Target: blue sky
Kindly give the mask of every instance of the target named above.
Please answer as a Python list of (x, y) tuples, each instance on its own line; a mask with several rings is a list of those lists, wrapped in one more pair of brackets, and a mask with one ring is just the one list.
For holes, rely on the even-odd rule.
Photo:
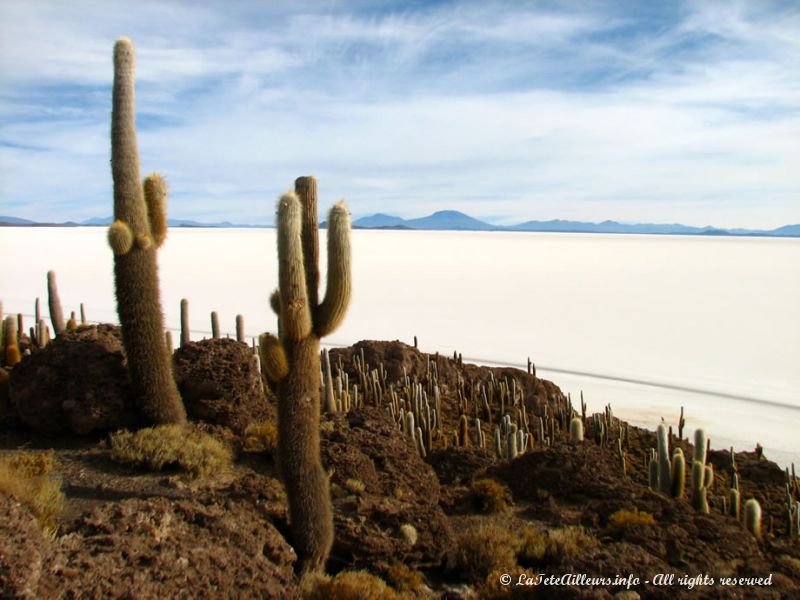
[(80, 2), (4, 0), (0, 3), (0, 213), (40, 220), (78, 220), (111, 214), (109, 124), (113, 42), (121, 35), (132, 37), (137, 49), (137, 106), (142, 170), (162, 172), (170, 182), (170, 217), (271, 223), (276, 197), (303, 173), (319, 177), (322, 209), (344, 196), (355, 217), (381, 212), (416, 218), (441, 209), (457, 209), (497, 224), (552, 218), (771, 228), (800, 220), (800, 6), (795, 2), (356, 2)]

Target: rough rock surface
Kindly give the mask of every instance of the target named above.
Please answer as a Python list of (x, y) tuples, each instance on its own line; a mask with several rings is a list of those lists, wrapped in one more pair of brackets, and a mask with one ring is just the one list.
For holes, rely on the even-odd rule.
[(281, 535), (250, 506), (232, 502), (201, 502), (194, 500), (171, 501), (161, 498), (144, 500), (131, 499), (97, 508), (74, 523), (60, 540), (62, 563), (56, 571), (58, 593), (52, 597), (93, 598), (218, 598), (222, 592), (228, 598), (299, 598), (293, 575), (294, 552)]
[(35, 518), (26, 508), (13, 499), (0, 493), (0, 513), (3, 517), (0, 521), (0, 598), (13, 598), (36, 599), (43, 597), (42, 591), (52, 586), (51, 568), (54, 554), (51, 542), (44, 537), (38, 526)]
[(9, 398), (22, 421), (33, 429), (53, 433), (63, 431), (85, 434), (95, 430), (106, 430), (133, 426), (139, 420), (128, 379), (127, 364), (122, 343), (120, 328), (112, 325), (102, 324), (94, 326), (83, 326), (64, 332), (45, 347), (25, 357), (11, 372)]
[[(328, 568), (377, 566), (399, 560), (412, 567), (439, 564), (452, 542), (452, 534), (446, 517), (439, 505), (439, 482), (432, 468), (423, 461), (411, 441), (399, 431), (382, 411), (367, 407), (358, 411), (332, 417), (333, 430), (323, 424), (322, 463), (332, 474), (335, 517), (335, 540)], [(410, 524), (416, 531), (416, 539), (413, 543), (406, 538), (400, 528)]]
[(224, 338), (191, 342), (177, 350), (173, 356), (173, 366), (174, 376), (185, 405), (189, 418), (228, 427), (240, 435), (250, 423), (266, 420), (271, 415), (258, 367), (258, 360), (249, 346), (231, 339)]

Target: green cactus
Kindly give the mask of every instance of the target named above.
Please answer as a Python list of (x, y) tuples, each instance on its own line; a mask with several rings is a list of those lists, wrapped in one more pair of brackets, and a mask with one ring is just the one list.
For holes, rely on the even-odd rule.
[(323, 301), (318, 302), (319, 265), (316, 179), (302, 176), (295, 181), (295, 191), (284, 194), (278, 202), (277, 229), (279, 269), (279, 291), (270, 301), (278, 316), (279, 339), (269, 334), (261, 335), (260, 351), (264, 373), (278, 391), (278, 459), (289, 503), (290, 523), (301, 572), (323, 571), (333, 540), (333, 521), (328, 478), (321, 465), (319, 443), (321, 370), (320, 359), (320, 338), (334, 330), (341, 323), (349, 303), (351, 286), (350, 257), (350, 215), (344, 203), (340, 202), (331, 209), (328, 221), (328, 263), (326, 293)]
[(693, 507), (700, 512), (706, 514), (710, 512), (709, 506), (707, 500), (707, 489), (705, 485), (706, 470), (705, 465), (698, 460), (694, 460), (691, 477), (691, 502)]
[(744, 523), (747, 530), (751, 532), (756, 539), (762, 539), (761, 521), (762, 511), (759, 502), (754, 498), (750, 498), (745, 502), (743, 511), (744, 515)]
[(675, 448), (672, 458), (671, 487), (671, 495), (675, 498), (683, 498), (685, 487), (685, 457), (681, 448)]
[(180, 424), (186, 422), (186, 413), (172, 375), (171, 364), (164, 341), (164, 328), (159, 289), (156, 250), (163, 242), (166, 235), (166, 217), (165, 210), (166, 184), (159, 175), (149, 175), (143, 184), (140, 179), (135, 123), (134, 65), (135, 61), (133, 44), (128, 38), (120, 38), (114, 46), (114, 75), (111, 132), (112, 157), (111, 161), (114, 190), (114, 222), (109, 229), (108, 240), (114, 254), (117, 305), (132, 386), (139, 399), (141, 411), (150, 422), (157, 424)]
[(657, 429), (657, 451), (658, 471), (659, 491), (665, 494), (670, 494), (672, 485), (671, 476), (671, 464), (668, 449), (667, 427), (664, 423), (660, 423)]
[(584, 433), (583, 422), (580, 417), (576, 417), (571, 418), (570, 425), (570, 442), (574, 444), (579, 443), (584, 441)]

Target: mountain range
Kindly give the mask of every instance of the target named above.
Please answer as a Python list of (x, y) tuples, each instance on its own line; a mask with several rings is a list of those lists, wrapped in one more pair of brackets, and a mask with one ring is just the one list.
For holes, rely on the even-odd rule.
[[(460, 231), (507, 231), (593, 233), (689, 235), (800, 237), (800, 224), (788, 225), (771, 230), (745, 229), (741, 228), (723, 229), (710, 226), (698, 227), (675, 224), (624, 223), (608, 220), (598, 223), (564, 220), (530, 221), (508, 226), (498, 226), (481, 221), (459, 211), (447, 210), (437, 212), (425, 217), (408, 219), (380, 213), (353, 220), (353, 228), (360, 229), (439, 230)], [(43, 223), (7, 216), (0, 216), (0, 226), (106, 226), (112, 222), (112, 217), (94, 217), (81, 222)], [(181, 219), (169, 219), (168, 223), (172, 227), (258, 228), (272, 225), (236, 224), (228, 222), (203, 222)]]

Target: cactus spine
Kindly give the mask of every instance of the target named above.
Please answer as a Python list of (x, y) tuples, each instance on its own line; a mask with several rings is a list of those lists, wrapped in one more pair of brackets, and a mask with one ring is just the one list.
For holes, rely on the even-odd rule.
[(333, 520), (328, 477), (321, 466), (319, 432), (321, 375), (320, 354), (320, 337), (333, 331), (342, 321), (350, 299), (350, 216), (343, 201), (332, 207), (328, 221), (328, 266), (325, 298), (318, 302), (319, 265), (316, 179), (302, 176), (295, 181), (295, 191), (284, 194), (278, 202), (277, 229), (279, 269), (279, 292), (270, 302), (278, 314), (279, 338), (266, 334), (261, 336), (261, 355), (264, 372), (277, 388), (278, 404), (278, 460), (288, 499), (293, 542), (299, 556), (300, 572), (323, 571), (333, 541)]
[(151, 422), (161, 424), (186, 422), (186, 414), (172, 375), (171, 362), (165, 346), (163, 316), (160, 302), (156, 250), (166, 236), (166, 219), (165, 210), (166, 184), (159, 175), (150, 175), (144, 183), (140, 180), (135, 124), (134, 65), (134, 46), (128, 38), (120, 38), (114, 46), (114, 76), (111, 125), (112, 173), (114, 188), (114, 222), (109, 229), (108, 239), (114, 253), (116, 298), (131, 381), (143, 414)]

